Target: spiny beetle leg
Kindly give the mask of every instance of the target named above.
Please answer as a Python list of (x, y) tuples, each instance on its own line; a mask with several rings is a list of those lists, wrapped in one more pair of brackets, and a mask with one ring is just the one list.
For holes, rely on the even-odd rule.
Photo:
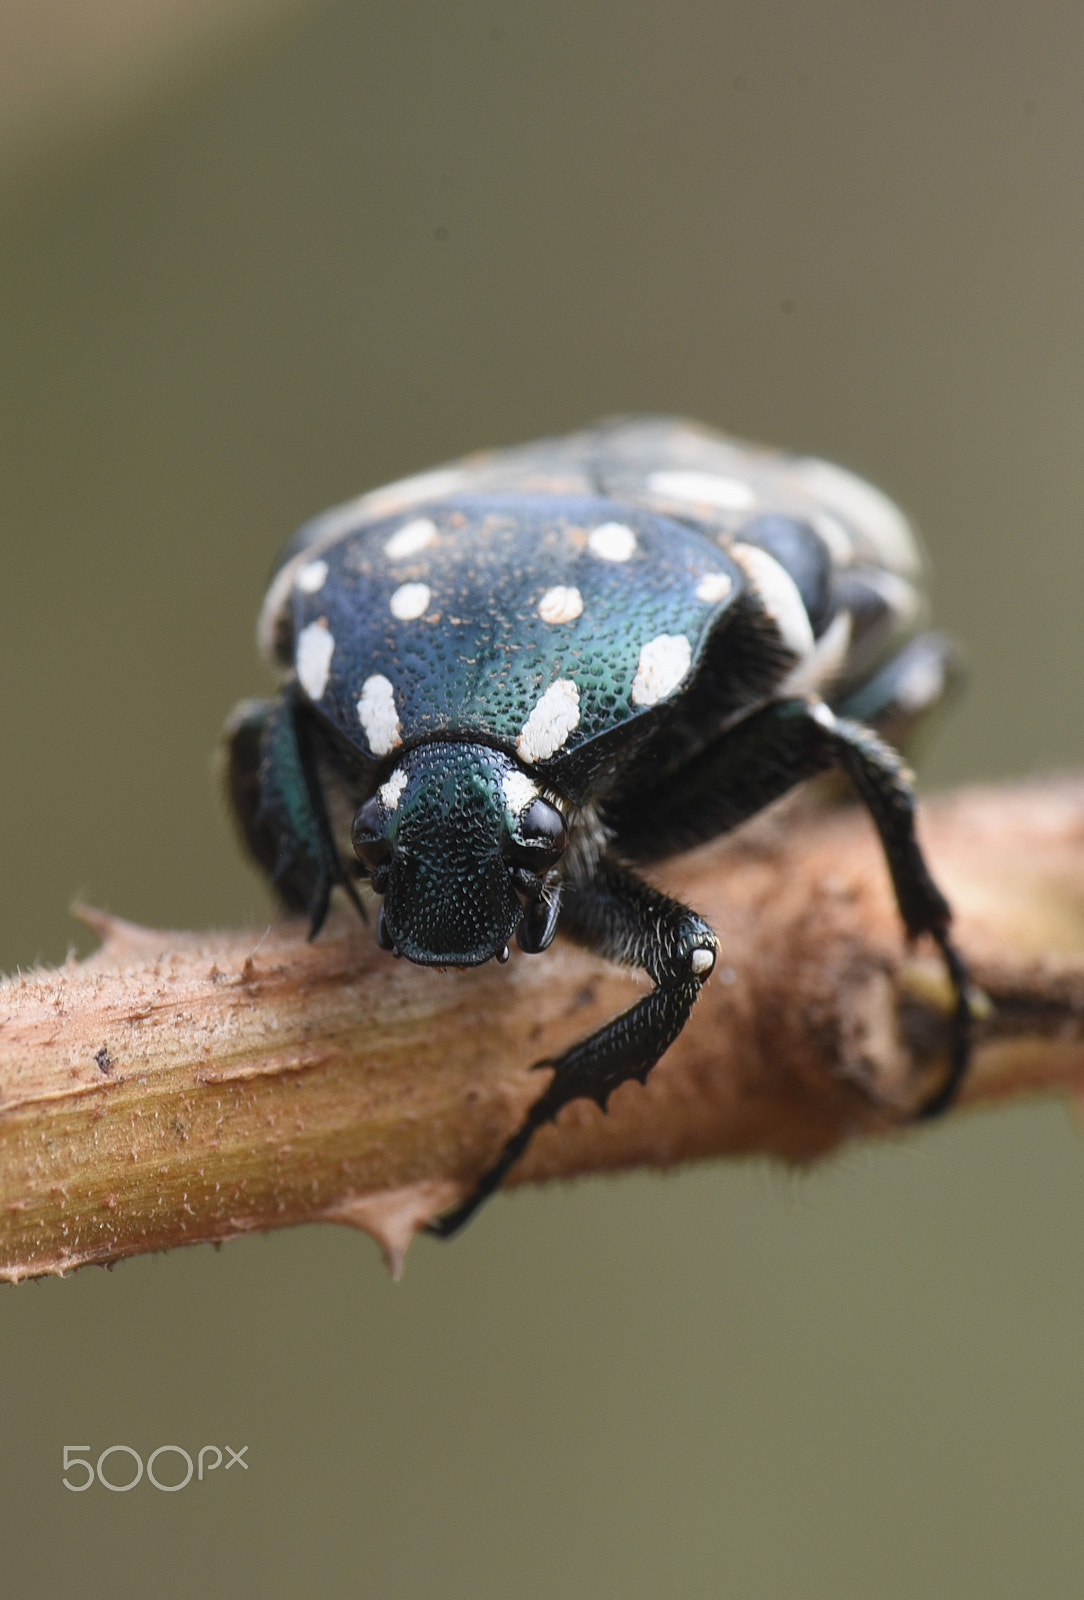
[(459, 1206), (427, 1225), (426, 1232), (445, 1239), (457, 1233), (501, 1182), (539, 1127), (553, 1120), (565, 1103), (587, 1097), (604, 1109), (616, 1087), (631, 1078), (641, 1082), (683, 1029), (704, 982), (714, 967), (718, 943), (706, 922), (684, 906), (655, 890), (618, 865), (603, 860), (592, 880), (565, 892), (567, 911), (562, 925), (572, 939), (611, 961), (645, 970), (657, 985), (651, 993), (552, 1061), (534, 1064), (553, 1069), (553, 1080), (467, 1198)]

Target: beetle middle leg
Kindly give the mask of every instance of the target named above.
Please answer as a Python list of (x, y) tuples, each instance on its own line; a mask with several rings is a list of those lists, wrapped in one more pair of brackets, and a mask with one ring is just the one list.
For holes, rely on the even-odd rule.
[(743, 721), (682, 768), (680, 784), (672, 782), (611, 810), (619, 848), (632, 860), (649, 862), (704, 842), (734, 828), (800, 782), (835, 767), (845, 773), (863, 801), (877, 829), (908, 936), (930, 935), (940, 948), (955, 994), (950, 1066), (942, 1085), (917, 1113), (921, 1119), (937, 1115), (951, 1103), (966, 1073), (969, 1056), (970, 1017), (966, 965), (949, 937), (950, 907), (930, 874), (915, 832), (915, 798), (902, 758), (865, 725), (837, 715), (817, 700), (795, 699), (773, 703)]
[(618, 864), (604, 859), (586, 883), (567, 888), (562, 908), (562, 930), (576, 942), (616, 963), (646, 971), (656, 986), (652, 992), (555, 1059), (534, 1064), (553, 1069), (554, 1078), (470, 1194), (459, 1206), (428, 1224), (427, 1232), (446, 1239), (457, 1233), (487, 1197), (494, 1192), (536, 1132), (572, 1100), (590, 1098), (604, 1109), (616, 1087), (631, 1078), (641, 1082), (683, 1029), (702, 986), (714, 967), (718, 943), (708, 924), (688, 908), (651, 887)]

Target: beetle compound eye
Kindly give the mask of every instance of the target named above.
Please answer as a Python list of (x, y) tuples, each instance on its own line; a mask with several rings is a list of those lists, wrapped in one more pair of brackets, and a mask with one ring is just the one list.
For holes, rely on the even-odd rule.
[(568, 843), (568, 831), (560, 811), (544, 799), (539, 797), (532, 800), (517, 822), (515, 832), (510, 842), (510, 854), (516, 863), (541, 871), (553, 865), (560, 857)]
[(540, 855), (544, 850), (553, 861), (562, 853), (568, 842), (567, 827), (559, 810), (540, 797), (533, 800), (520, 819), (518, 831), (524, 842)]
[(387, 861), (392, 853), (392, 846), (384, 834), (384, 810), (375, 796), (365, 802), (356, 813), (352, 827), (352, 843), (355, 853), (364, 865), (372, 871)]

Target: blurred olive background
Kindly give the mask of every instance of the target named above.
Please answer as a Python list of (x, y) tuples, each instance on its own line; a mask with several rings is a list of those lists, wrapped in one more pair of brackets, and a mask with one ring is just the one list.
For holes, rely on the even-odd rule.
[[(935, 563), (937, 616), (967, 644), (972, 688), (925, 771), (928, 787), (1080, 763), (1084, 477), (1084, 12), (1071, 0), (931, 4), (444, 0), (9, 3), (0, 12), (0, 326), (2, 330), (0, 967), (91, 948), (66, 909), (76, 895), (152, 925), (265, 924), (270, 900), (238, 855), (211, 772), (218, 727), (235, 699), (267, 685), (251, 641), (254, 616), (274, 549), (303, 517), (340, 498), (477, 446), (508, 443), (617, 411), (666, 410), (841, 460), (883, 484), (919, 518)], [(419, 1244), (393, 1287), (367, 1239), (331, 1228), (300, 1230), (0, 1291), (0, 1492), (4, 1596), (94, 1596), (655, 1597), (1078, 1596), (1084, 1553), (1084, 1147), (1062, 1108), (1045, 1104), (962, 1121), (799, 1177), (754, 1165), (594, 1182), (497, 1201), (454, 1247)], [(61, 1488), (65, 1445), (248, 1445), (248, 1464), (171, 1494)]]

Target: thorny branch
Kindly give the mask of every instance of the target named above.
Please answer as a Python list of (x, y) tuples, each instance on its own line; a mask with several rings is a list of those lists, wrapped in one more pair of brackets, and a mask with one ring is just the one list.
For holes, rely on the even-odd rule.
[[(467, 973), (438, 973), (394, 962), (357, 920), (344, 914), (312, 945), (297, 924), (218, 934), (155, 932), (91, 913), (104, 945), (89, 961), (17, 976), (0, 985), (0, 1277), (13, 1280), (177, 1245), (317, 1219), (350, 1223), (374, 1235), (395, 1271), (416, 1228), (465, 1193), (547, 1080), (527, 1069), (631, 1002), (637, 981), (568, 946)], [(685, 1032), (643, 1086), (623, 1085), (606, 1114), (580, 1101), (537, 1136), (509, 1183), (720, 1156), (761, 1154), (806, 1164), (847, 1140), (899, 1131), (943, 1068), (949, 991), (935, 951), (906, 948), (870, 822), (856, 807), (827, 812), (802, 802), (776, 808), (735, 838), (671, 862), (658, 881), (709, 917), (721, 937), (720, 962)], [(1059, 780), (960, 792), (924, 806), (921, 829), (933, 867), (956, 909), (956, 934), (975, 978), (976, 1048), (962, 1107), (1040, 1091), (1084, 1092), (1084, 775)]]

